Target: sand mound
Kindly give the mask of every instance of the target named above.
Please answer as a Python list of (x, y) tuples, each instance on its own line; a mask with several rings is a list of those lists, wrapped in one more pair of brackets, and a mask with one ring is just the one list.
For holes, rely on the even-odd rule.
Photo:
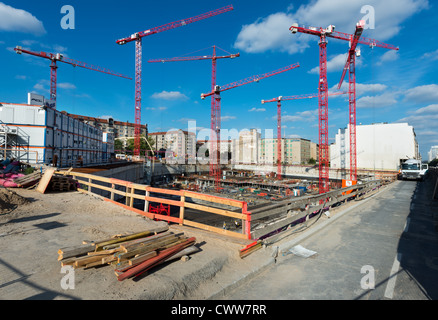
[(29, 199), (25, 198), (10, 190), (5, 188), (0, 188), (0, 213), (5, 213), (15, 208), (17, 207), (15, 206), (26, 204), (30, 202)]

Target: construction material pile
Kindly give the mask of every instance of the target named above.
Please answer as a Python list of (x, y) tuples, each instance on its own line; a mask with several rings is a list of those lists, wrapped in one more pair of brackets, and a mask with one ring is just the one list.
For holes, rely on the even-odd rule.
[(151, 230), (127, 235), (119, 235), (111, 238), (98, 241), (85, 241), (82, 245), (73, 247), (63, 248), (58, 251), (58, 261), (60, 261), (62, 266), (70, 265), (74, 268), (87, 268), (105, 265), (112, 265), (118, 280), (121, 281), (133, 277), (137, 277), (158, 265), (179, 258), (186, 258), (191, 254), (201, 250), (194, 245), (196, 241), (195, 237), (188, 238), (182, 233), (174, 234), (168, 230), (168, 225)]
[(77, 190), (78, 181), (71, 177), (67, 176), (73, 168), (71, 168), (67, 171), (62, 174), (55, 174), (55, 168), (47, 168), (41, 178), (36, 189), (39, 193), (44, 193), (48, 190), (55, 191), (64, 191)]

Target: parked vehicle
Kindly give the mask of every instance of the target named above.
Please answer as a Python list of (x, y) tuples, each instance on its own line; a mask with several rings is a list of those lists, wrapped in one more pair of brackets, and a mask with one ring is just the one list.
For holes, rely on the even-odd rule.
[(422, 165), (421, 160), (413, 159), (409, 159), (407, 160), (401, 164), (401, 177), (403, 180), (407, 180), (411, 179), (416, 180), (423, 180), (423, 178), (428, 169), (428, 164), (423, 164)]

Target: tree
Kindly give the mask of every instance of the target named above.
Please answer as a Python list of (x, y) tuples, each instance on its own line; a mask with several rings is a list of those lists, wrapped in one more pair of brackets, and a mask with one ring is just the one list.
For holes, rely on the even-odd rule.
[(428, 167), (434, 167), (438, 166), (438, 158), (435, 159), (432, 159), (434, 160), (430, 161), (428, 165), (430, 166)]
[[(140, 141), (140, 155), (142, 155), (144, 156), (147, 150), (151, 150), (151, 148), (154, 144), (154, 140), (150, 137), (148, 139), (149, 145), (146, 141), (146, 139), (144, 135), (142, 135)], [(130, 138), (128, 139), (127, 140), (127, 145), (126, 150), (133, 152), (134, 148), (134, 138)]]
[(117, 152), (122, 152), (123, 150), (123, 142), (119, 139), (115, 139), (114, 144), (114, 150)]

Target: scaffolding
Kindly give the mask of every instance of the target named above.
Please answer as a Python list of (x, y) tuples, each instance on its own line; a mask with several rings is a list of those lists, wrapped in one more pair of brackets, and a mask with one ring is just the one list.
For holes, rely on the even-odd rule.
[(29, 158), (30, 154), (29, 149), (29, 136), (25, 135), (18, 127), (10, 126), (6, 124), (0, 120), (0, 159), (15, 158), (19, 161), (24, 161), (29, 162)]

